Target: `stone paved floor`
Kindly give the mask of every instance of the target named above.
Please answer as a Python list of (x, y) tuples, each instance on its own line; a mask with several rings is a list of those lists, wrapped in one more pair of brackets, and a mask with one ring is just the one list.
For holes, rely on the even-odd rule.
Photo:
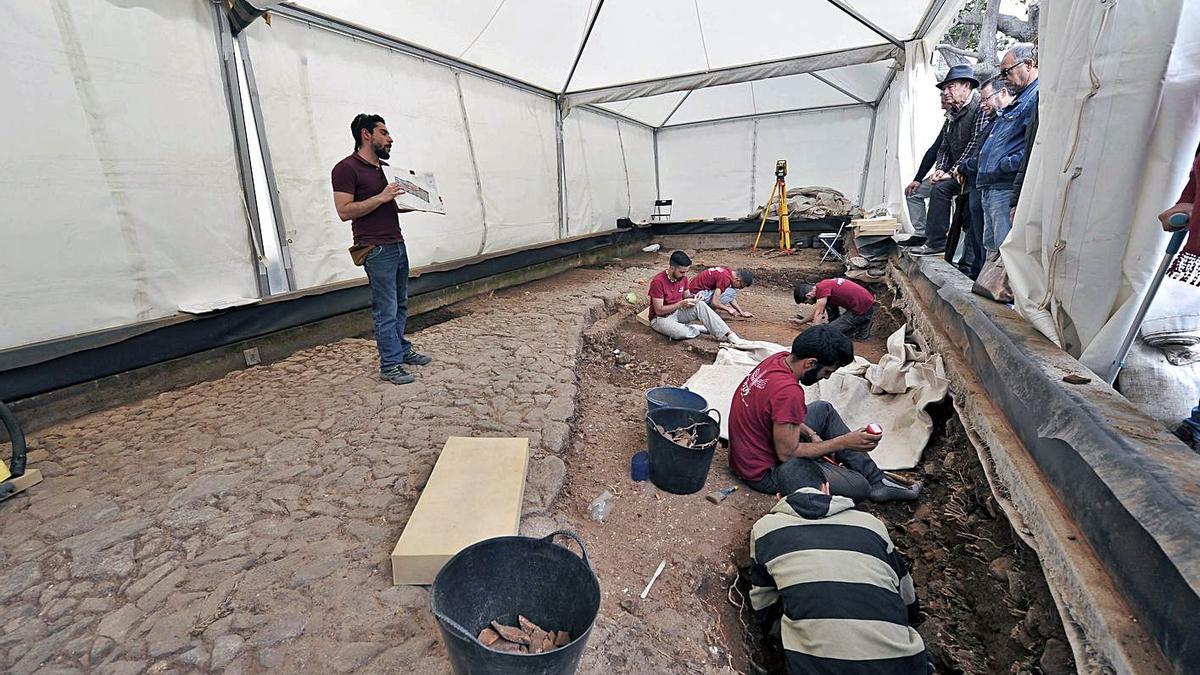
[(562, 485), (566, 469), (558, 454), (567, 446), (577, 390), (574, 369), (583, 330), (634, 279), (657, 271), (632, 268), (623, 270), (579, 270), (505, 294), (504, 301), (486, 297), (464, 302), (471, 312), (420, 332), (415, 340), (436, 361), (419, 372), (418, 384), (399, 387), (377, 380), (374, 343), (356, 338), (303, 351), (283, 361), (247, 370), (57, 426), (32, 436), (30, 464), (42, 470), (46, 482), (0, 506), (0, 671), (14, 673), (259, 672), (449, 672), (423, 588), (391, 586), (388, 558), (444, 442), (451, 435), (528, 436), (533, 450), (525, 514), (545, 513)]

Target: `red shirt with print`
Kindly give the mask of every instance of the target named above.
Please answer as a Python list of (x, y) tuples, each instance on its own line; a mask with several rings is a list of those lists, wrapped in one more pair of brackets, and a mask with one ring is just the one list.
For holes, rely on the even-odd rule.
[(713, 291), (718, 294), (722, 293), (733, 284), (733, 274), (732, 270), (722, 267), (712, 267), (699, 272), (691, 281), (689, 287), (693, 294), (706, 290)]
[(774, 442), (774, 424), (804, 424), (807, 412), (804, 391), (787, 363), (789, 352), (784, 351), (774, 355), (759, 363), (742, 382), (734, 394), (729, 415), (729, 447), (730, 465), (735, 474), (748, 481), (757, 481), (778, 463)]
[[(651, 300), (651, 307), (653, 311), (653, 298), (660, 298), (665, 306), (680, 302), (683, 298), (688, 289), (688, 280), (685, 274), (679, 281), (672, 282), (668, 277), (668, 272), (664, 270), (654, 277), (649, 284), (648, 296)], [(659, 316), (670, 316), (670, 312)]]
[(856, 315), (865, 315), (875, 303), (875, 298), (868, 290), (851, 280), (843, 278), (821, 280), (815, 286), (815, 299), (828, 298), (827, 304), (846, 309)]

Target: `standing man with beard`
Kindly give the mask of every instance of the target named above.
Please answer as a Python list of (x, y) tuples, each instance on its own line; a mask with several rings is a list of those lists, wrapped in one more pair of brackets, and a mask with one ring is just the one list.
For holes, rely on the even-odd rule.
[(350, 124), (356, 151), (337, 163), (331, 173), (335, 206), (340, 220), (351, 221), (354, 245), (351, 251), (356, 263), (363, 266), (367, 274), (371, 293), (374, 330), (381, 363), (381, 378), (396, 384), (409, 384), (416, 378), (404, 369), (405, 365), (423, 366), (431, 362), (430, 357), (417, 353), (404, 335), (408, 312), (408, 290), (409, 262), (397, 215), (402, 211), (394, 199), (404, 192), (397, 184), (389, 183), (382, 167), (387, 165), (392, 141), (384, 119), (377, 115), (358, 114)]
[(883, 435), (862, 430), (850, 431), (836, 409), (822, 400), (807, 406), (802, 385), (811, 385), (828, 378), (838, 369), (853, 362), (853, 346), (849, 338), (830, 325), (820, 325), (809, 329), (795, 338), (790, 352), (781, 352), (765, 359), (743, 380), (734, 394), (729, 414), (729, 453), (731, 469), (754, 490), (769, 494), (789, 495), (808, 484), (801, 479), (814, 463), (824, 475), (832, 494), (851, 498), (857, 502), (869, 498), (873, 501), (909, 501), (917, 499), (921, 485), (907, 488), (887, 479), (867, 453), (876, 448)]

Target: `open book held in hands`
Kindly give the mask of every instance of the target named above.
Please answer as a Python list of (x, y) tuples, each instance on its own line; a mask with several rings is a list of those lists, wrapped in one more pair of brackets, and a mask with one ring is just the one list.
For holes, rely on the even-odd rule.
[(445, 215), (445, 209), (442, 199), (438, 191), (432, 172), (418, 173), (412, 170), (392, 167), (384, 167), (385, 174), (391, 183), (397, 184), (405, 191), (394, 199), (401, 210), (430, 212)]

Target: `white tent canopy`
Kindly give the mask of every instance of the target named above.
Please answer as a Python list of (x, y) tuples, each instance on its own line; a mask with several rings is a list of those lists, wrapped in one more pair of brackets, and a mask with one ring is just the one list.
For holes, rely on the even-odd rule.
[[(448, 215), (407, 214), (402, 222), (414, 266), (443, 263), (614, 228), (617, 218), (646, 219), (656, 198), (673, 199), (676, 218), (742, 217), (768, 195), (774, 160), (788, 158), (791, 184), (827, 184), (855, 199), (900, 210), (902, 178), (937, 130), (938, 113), (928, 65), (929, 48), (955, 14), (962, 0), (756, 0), (737, 4), (710, 0), (560, 0), (450, 0), (438, 3), (311, 0), (274, 6), (270, 23), (255, 20), (235, 38), (218, 2), (65, 1), (0, 4), (0, 53), (10, 65), (0, 77), (13, 102), (0, 111), (7, 161), (0, 176), (11, 232), (0, 249), (0, 285), (11, 320), (0, 329), (0, 350), (162, 319), (180, 308), (317, 288), (363, 277), (346, 254), (351, 232), (332, 210), (329, 169), (353, 149), (348, 123), (359, 111), (383, 114), (396, 137), (392, 165), (434, 172), (446, 201)], [(71, 199), (48, 199), (45, 186), (70, 184)]]

